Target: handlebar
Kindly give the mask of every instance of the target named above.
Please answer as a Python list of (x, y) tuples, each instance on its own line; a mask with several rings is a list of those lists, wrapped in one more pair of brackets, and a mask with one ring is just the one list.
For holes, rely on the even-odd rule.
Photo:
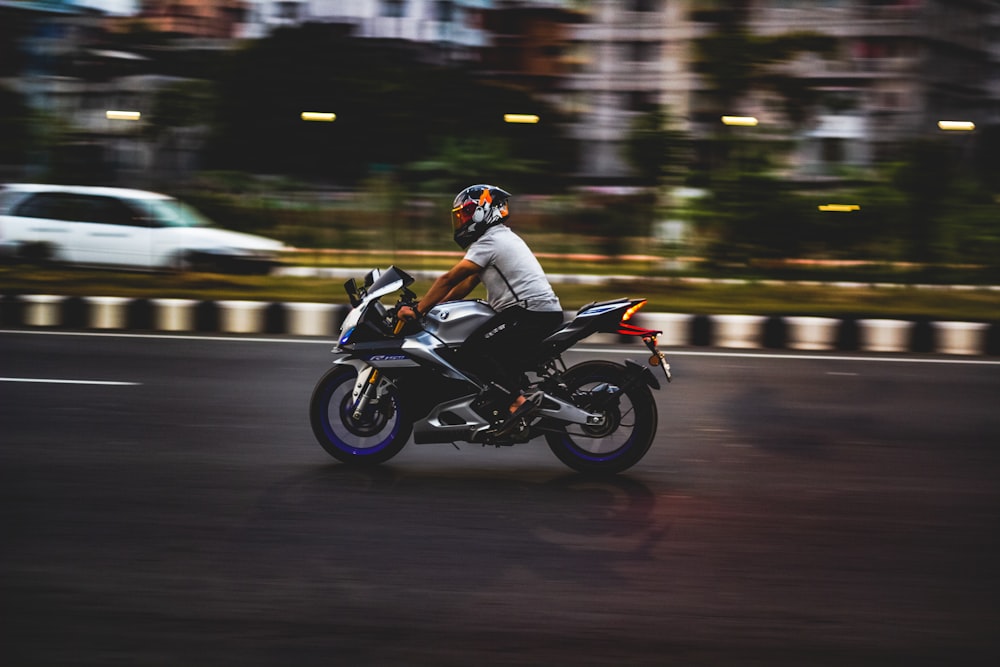
[(406, 325), (406, 321), (398, 317), (399, 309), (405, 305), (413, 309), (419, 319), (419, 312), (417, 309), (418, 302), (416, 298), (416, 294), (409, 290), (404, 288), (402, 295), (396, 306), (395, 313), (396, 321), (393, 330), (393, 335), (398, 336)]

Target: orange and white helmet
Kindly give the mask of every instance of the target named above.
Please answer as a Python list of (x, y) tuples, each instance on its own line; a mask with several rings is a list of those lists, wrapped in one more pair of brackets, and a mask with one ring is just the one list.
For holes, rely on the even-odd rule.
[(452, 211), (452, 221), (455, 241), (461, 248), (465, 249), (481, 236), (488, 228), (505, 220), (509, 216), (508, 201), (511, 195), (499, 187), (486, 184), (477, 184), (466, 188), (457, 195), (454, 201)]

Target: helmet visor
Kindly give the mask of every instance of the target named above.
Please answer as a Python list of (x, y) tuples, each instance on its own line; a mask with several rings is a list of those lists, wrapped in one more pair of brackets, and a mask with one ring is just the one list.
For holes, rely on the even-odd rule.
[(478, 205), (475, 201), (469, 200), (457, 206), (452, 209), (452, 215), (453, 231), (457, 231), (465, 227), (472, 219)]

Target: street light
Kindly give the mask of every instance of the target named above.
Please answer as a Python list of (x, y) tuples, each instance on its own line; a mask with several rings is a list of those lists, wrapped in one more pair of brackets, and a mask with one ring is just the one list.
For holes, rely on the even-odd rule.
[(971, 121), (949, 120), (941, 120), (937, 122), (940, 130), (947, 131), (973, 131), (975, 128), (975, 124)]
[(301, 118), (303, 121), (318, 122), (332, 122), (336, 120), (336, 114), (331, 112), (305, 111), (301, 113)]
[(848, 212), (859, 211), (861, 207), (855, 204), (827, 204), (818, 206), (818, 210), (825, 212)]
[(106, 118), (110, 120), (117, 120), (138, 121), (141, 117), (141, 112), (137, 111), (113, 110), (108, 110), (106, 113)]
[(538, 115), (530, 114), (521, 114), (509, 113), (504, 115), (504, 121), (507, 123), (534, 124), (538, 123), (540, 119)]
[(751, 116), (735, 116), (725, 115), (721, 117), (722, 123), (728, 126), (736, 126), (753, 127), (758, 125), (758, 118)]

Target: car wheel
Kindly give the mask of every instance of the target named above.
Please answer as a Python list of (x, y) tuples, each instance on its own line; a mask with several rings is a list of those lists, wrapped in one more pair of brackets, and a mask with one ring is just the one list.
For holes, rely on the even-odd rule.
[(18, 250), (18, 257), (22, 260), (34, 264), (44, 265), (51, 264), (54, 260), (56, 255), (55, 250), (51, 244), (42, 242), (23, 243)]
[(218, 269), (215, 261), (197, 252), (185, 251), (177, 254), (172, 264), (173, 269), (180, 272), (216, 272)]

